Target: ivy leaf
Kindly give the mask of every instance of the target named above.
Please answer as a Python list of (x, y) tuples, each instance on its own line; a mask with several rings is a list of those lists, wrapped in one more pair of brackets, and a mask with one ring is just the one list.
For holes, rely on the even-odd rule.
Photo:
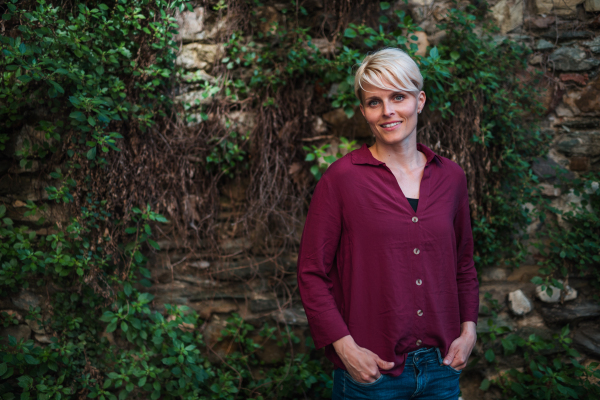
[(98, 148), (94, 147), (87, 152), (86, 156), (89, 160), (93, 160), (96, 156), (97, 149)]
[(131, 295), (132, 291), (132, 287), (131, 283), (127, 282), (126, 282), (123, 287), (124, 292), (128, 298)]
[(145, 375), (144, 377), (143, 377), (139, 380), (138, 385), (139, 387), (143, 387), (145, 385), (147, 378)]
[(355, 38), (357, 35), (356, 31), (350, 28), (347, 28), (344, 33), (344, 36), (350, 38)]
[(495, 358), (495, 354), (493, 350), (492, 349), (488, 349), (485, 353), (485, 357), (488, 362), (493, 362)]
[(451, 58), (455, 61), (459, 59), (460, 58), (460, 54), (458, 52), (454, 51), (453, 50), (450, 54)]
[(381, 10), (386, 10), (390, 8), (390, 4), (387, 2), (381, 2), (380, 5)]
[(490, 385), (491, 382), (487, 379), (484, 379), (481, 384), (479, 389), (485, 391), (489, 389)]

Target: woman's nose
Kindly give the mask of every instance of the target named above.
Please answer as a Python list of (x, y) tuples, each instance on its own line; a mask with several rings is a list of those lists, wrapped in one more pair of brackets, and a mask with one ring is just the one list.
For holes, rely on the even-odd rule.
[(383, 111), (384, 115), (389, 116), (394, 114), (394, 111), (392, 106), (393, 105), (388, 102), (384, 101), (383, 104)]

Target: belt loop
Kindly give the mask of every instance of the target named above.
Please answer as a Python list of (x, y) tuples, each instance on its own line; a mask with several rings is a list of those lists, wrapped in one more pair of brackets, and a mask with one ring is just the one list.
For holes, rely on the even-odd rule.
[(435, 348), (438, 356), (438, 361), (441, 367), (443, 364), (443, 359), (441, 355), (441, 353), (438, 347)]

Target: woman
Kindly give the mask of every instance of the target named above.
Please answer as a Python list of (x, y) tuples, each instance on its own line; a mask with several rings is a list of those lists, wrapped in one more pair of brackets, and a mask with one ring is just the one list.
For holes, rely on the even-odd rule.
[(416, 63), (405, 53), (397, 49), (384, 49), (366, 57), (355, 75), (355, 93), (360, 101), (360, 108), (375, 138), (375, 144), (369, 148), (365, 145), (334, 162), (323, 175), (315, 190), (307, 217), (300, 247), (298, 266), (299, 289), (316, 348), (326, 347), (326, 355), (335, 364), (333, 399), (457, 399), (459, 392), (458, 379), (475, 344), (479, 301), (477, 276), (473, 260), (473, 248), (466, 177), (458, 165), (417, 142), (417, 119), (425, 104), (426, 96), (422, 89), (423, 79)]

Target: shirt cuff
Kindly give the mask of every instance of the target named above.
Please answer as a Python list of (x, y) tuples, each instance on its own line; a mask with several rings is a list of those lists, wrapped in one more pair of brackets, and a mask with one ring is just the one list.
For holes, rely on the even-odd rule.
[(312, 336), (316, 349), (319, 349), (334, 342), (343, 337), (350, 335), (348, 328), (339, 311), (337, 308), (333, 308), (313, 317), (308, 320)]

